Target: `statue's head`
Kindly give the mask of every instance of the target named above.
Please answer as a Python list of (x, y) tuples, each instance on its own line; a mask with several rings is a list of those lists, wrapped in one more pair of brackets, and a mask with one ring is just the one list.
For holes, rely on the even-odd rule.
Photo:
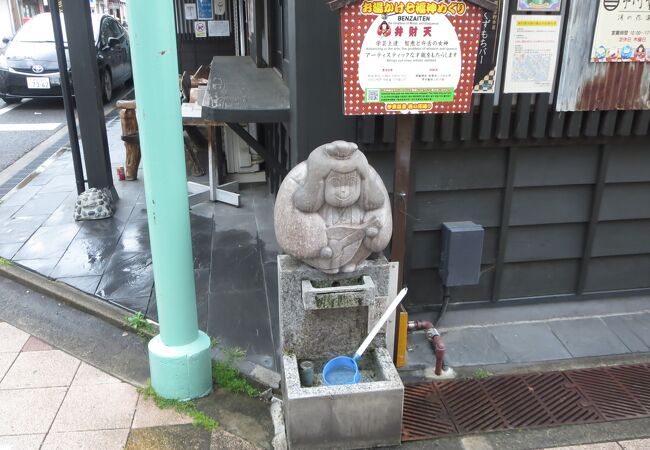
[(336, 141), (316, 148), (310, 155), (307, 161), (307, 172), (304, 184), (297, 189), (293, 198), (295, 207), (304, 212), (316, 212), (326, 203), (334, 207), (345, 208), (358, 203), (361, 208), (367, 211), (380, 208), (385, 200), (379, 178), (371, 175), (368, 162), (365, 156), (358, 148), (356, 144), (342, 141)]

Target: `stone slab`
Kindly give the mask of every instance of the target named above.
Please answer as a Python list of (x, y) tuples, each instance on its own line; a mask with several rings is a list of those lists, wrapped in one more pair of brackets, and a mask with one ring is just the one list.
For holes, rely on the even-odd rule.
[(45, 436), (45, 434), (27, 434), (29, 435), (6, 436), (0, 436), (0, 449), (5, 450), (39, 450)]
[(550, 327), (555, 334), (574, 357), (600, 356), (629, 353), (630, 351), (624, 344), (605, 324), (601, 319), (594, 318), (586, 319), (554, 321), (550, 323)]
[(24, 345), (30, 337), (29, 334), (5, 322), (0, 322), (0, 341), (2, 344), (0, 348), (0, 352), (9, 352), (13, 353), (20, 352)]
[[(609, 329), (616, 334), (619, 339), (633, 352), (647, 352), (650, 350), (647, 344), (635, 333), (635, 329), (641, 328), (640, 333), (643, 337), (642, 328), (645, 327), (650, 327), (648, 323), (643, 323), (643, 320), (639, 321), (637, 315), (632, 315), (628, 316), (616, 316), (603, 318), (603, 320)], [(650, 320), (649, 316), (645, 315), (640, 316), (646, 320)]]
[(448, 364), (453, 367), (497, 364), (509, 362), (507, 356), (494, 336), (486, 329), (486, 328), (481, 327), (458, 330), (452, 330), (442, 334), (447, 350), (445, 357)]
[(62, 387), (55, 388), (0, 390), (0, 417), (9, 419), (0, 421), (0, 436), (9, 435), (32, 434), (47, 433), (66, 393), (66, 388)]
[(126, 443), (129, 433), (129, 429), (112, 429), (110, 430), (97, 430), (77, 432), (53, 432), (48, 434), (42, 446), (42, 450), (61, 450), (65, 449), (86, 450), (94, 450), (98, 449), (107, 450), (122, 450)]
[(59, 350), (47, 350), (49, 351), (31, 352), (24, 352), (20, 353), (7, 373), (0, 384), (0, 390), (9, 389), (20, 389), (46, 387), (69, 386), (80, 364), (79, 360)]
[(571, 355), (553, 333), (547, 324), (537, 323), (532, 324), (516, 324), (490, 327), (486, 327), (489, 332), (494, 336), (511, 362), (517, 363), (554, 360), (571, 358)]

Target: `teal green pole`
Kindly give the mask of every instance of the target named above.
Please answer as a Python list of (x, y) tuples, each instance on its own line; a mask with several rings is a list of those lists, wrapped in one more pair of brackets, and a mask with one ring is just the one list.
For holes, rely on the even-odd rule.
[(142, 153), (147, 209), (160, 331), (149, 343), (151, 382), (155, 391), (164, 398), (184, 400), (207, 395), (212, 390), (210, 340), (206, 334), (198, 330), (188, 197), (182, 125), (174, 14), (172, 3), (140, 0), (128, 0), (129, 29), (140, 142)]

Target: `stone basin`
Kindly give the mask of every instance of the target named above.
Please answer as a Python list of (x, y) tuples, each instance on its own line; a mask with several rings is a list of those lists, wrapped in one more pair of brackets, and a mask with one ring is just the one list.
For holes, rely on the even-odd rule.
[(392, 362), (389, 352), (384, 348), (377, 348), (365, 355), (374, 377), (374, 381), (367, 379), (358, 384), (350, 385), (302, 387), (299, 376), (297, 356), (290, 354), (283, 354), (283, 391), (285, 422), (290, 449), (307, 449), (330, 448), (350, 449), (394, 445), (400, 445), (404, 386)]

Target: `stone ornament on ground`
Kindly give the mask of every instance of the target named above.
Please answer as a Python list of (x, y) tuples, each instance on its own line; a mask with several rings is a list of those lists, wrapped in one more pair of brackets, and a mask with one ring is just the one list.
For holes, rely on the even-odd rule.
[(312, 152), (307, 160), (297, 165), (287, 176), (280, 187), (276, 201), (274, 215), (276, 237), (281, 248), (288, 254), (326, 273), (351, 272), (373, 252), (380, 252), (386, 248), (392, 235), (392, 219), (388, 193), (379, 175), (369, 164), (365, 156), (354, 143), (336, 141), (319, 147)]
[(74, 213), (74, 221), (87, 220), (95, 220), (113, 217), (114, 211), (113, 202), (111, 192), (106, 188), (99, 189), (97, 188), (90, 188), (78, 196), (75, 206)]

